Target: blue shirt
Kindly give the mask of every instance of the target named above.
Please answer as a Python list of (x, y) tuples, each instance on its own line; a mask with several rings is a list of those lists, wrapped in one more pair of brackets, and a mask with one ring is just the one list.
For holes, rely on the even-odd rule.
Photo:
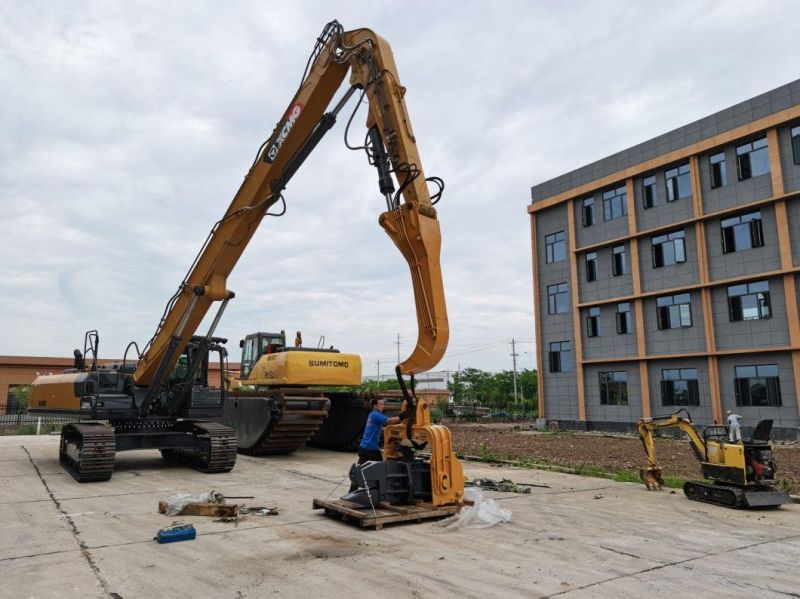
[(388, 420), (388, 417), (376, 409), (372, 409), (374, 410), (369, 414), (367, 422), (360, 445), (361, 448), (371, 450), (380, 450), (381, 446), (381, 434), (382, 428)]

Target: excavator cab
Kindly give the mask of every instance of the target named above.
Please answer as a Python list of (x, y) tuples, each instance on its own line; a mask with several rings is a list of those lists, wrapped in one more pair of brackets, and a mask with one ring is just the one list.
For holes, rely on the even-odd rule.
[(262, 355), (266, 355), (281, 352), (286, 346), (286, 336), (284, 331), (280, 333), (270, 333), (260, 332), (247, 335), (246, 338), (240, 341), (240, 348), (242, 348), (241, 371), (241, 379), (247, 379), (253, 367)]

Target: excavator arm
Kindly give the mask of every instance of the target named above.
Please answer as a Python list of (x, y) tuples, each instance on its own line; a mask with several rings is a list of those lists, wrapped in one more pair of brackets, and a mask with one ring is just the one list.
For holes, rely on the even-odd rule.
[(687, 413), (686, 417), (681, 416), (679, 411), (671, 415), (638, 420), (638, 432), (647, 457), (647, 467), (639, 472), (646, 487), (650, 490), (659, 490), (663, 485), (662, 468), (657, 464), (655, 451), (654, 436), (654, 431), (667, 428), (677, 428), (687, 435), (694, 453), (699, 461), (704, 461), (706, 457), (706, 444), (694, 428)]
[[(379, 222), (401, 252), (410, 267), (419, 330), (417, 343), (411, 355), (397, 367), (405, 375), (426, 371), (437, 364), (447, 348), (449, 334), (440, 263), (441, 234), (434, 205), (443, 188), (440, 178), (425, 178), (404, 99), (405, 89), (401, 86), (389, 43), (368, 29), (345, 31), (336, 20), (325, 27), (312, 52), (301, 85), (268, 140), (262, 145), (255, 160), (222, 219), (215, 224), (179, 289), (168, 303), (156, 331), (141, 356), (133, 377), (138, 388), (148, 388), (139, 410), (145, 415), (180, 355), (214, 302), (223, 302), (208, 334), (210, 338), (227, 302), (235, 294), (227, 288), (227, 279), (262, 220), (274, 205), (284, 201), (282, 193), (292, 176), (334, 123), (339, 112), (353, 95), (368, 99), (367, 136), (362, 148), (379, 173), (380, 190), (386, 201), (386, 210), (379, 216)], [(330, 112), (325, 112), (349, 71), (351, 87)], [(427, 182), (439, 184), (439, 191), (432, 199)]]

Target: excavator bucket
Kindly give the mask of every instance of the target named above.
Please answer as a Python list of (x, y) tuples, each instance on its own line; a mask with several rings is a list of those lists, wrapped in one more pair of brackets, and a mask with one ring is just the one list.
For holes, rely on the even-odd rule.
[(640, 470), (640, 478), (647, 488), (649, 490), (660, 490), (664, 484), (662, 473), (662, 469), (659, 467), (648, 467)]
[(418, 324), (418, 340), (412, 354), (398, 366), (403, 374), (419, 373), (430, 370), (438, 364), (447, 349), (449, 338), (449, 327), (444, 296), (440, 259), (441, 237), (440, 228), (433, 209), (420, 208), (417, 204), (405, 203), (397, 210), (384, 212), (378, 221), (401, 252), (410, 267)]

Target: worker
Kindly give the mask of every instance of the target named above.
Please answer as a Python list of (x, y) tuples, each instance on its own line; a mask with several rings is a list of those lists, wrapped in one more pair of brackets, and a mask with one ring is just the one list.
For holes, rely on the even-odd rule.
[[(369, 461), (383, 461), (381, 449), (382, 429), (385, 425), (396, 424), (400, 422), (400, 417), (388, 417), (383, 414), (385, 407), (384, 399), (371, 399), (372, 410), (369, 414), (362, 438), (358, 449), (359, 465)], [(351, 484), (351, 492), (358, 488), (357, 484)]]
[(729, 441), (732, 443), (736, 441), (740, 442), (742, 441), (741, 428), (741, 416), (737, 414), (733, 414), (730, 409), (726, 411), (729, 434)]
[(295, 348), (300, 348), (302, 345), (302, 339), (301, 332), (297, 330), (294, 344)]

